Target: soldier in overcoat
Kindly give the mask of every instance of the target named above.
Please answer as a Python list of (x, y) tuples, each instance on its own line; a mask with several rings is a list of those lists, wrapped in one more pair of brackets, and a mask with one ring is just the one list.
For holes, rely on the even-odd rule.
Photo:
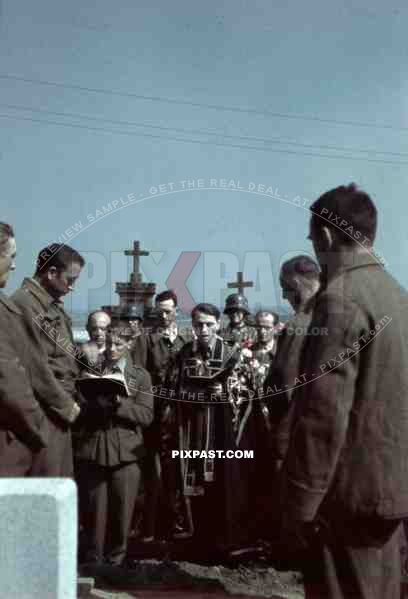
[[(308, 335), (314, 302), (314, 298), (320, 286), (320, 269), (318, 265), (309, 255), (298, 255), (282, 264), (280, 272), (280, 283), (282, 291), (282, 297), (288, 301), (295, 312), (286, 324), (278, 337), (276, 353), (264, 385), (265, 398), (271, 430), (270, 445), (275, 466), (278, 470), (286, 453), (289, 441), (290, 422), (293, 411), (292, 399), (296, 385), (301, 383), (299, 365), (303, 344)], [(324, 334), (328, 331), (315, 331), (319, 334)]]
[(0, 360), (0, 477), (22, 477), (32, 474), (33, 464), (38, 453), (46, 446), (48, 439), (48, 429), (45, 415), (32, 390), (33, 357), (30, 352), (29, 340), (22, 326), (22, 314), (13, 301), (4, 294), (2, 290), (6, 285), (10, 274), (15, 268), (16, 244), (12, 227), (5, 223), (0, 223), (0, 329), (1, 333)]
[(228, 317), (229, 323), (222, 332), (221, 335), (228, 344), (232, 345), (237, 342), (243, 343), (247, 341), (255, 341), (257, 336), (255, 328), (246, 322), (250, 314), (248, 302), (247, 298), (243, 295), (239, 293), (228, 295), (225, 302), (224, 314)]
[(308, 336), (302, 351), (300, 369), (306, 382), (296, 389), (294, 399), (295, 411), (287, 455), (282, 470), (282, 517), (284, 537), (289, 548), (305, 546), (309, 559), (302, 564), (307, 599), (321, 597), (337, 599), (396, 599), (400, 597), (400, 564), (399, 543), (400, 523), (408, 513), (408, 345), (408, 294), (375, 258), (372, 248), (376, 233), (377, 213), (374, 203), (367, 194), (352, 184), (334, 189), (322, 195), (311, 207), (310, 237), (324, 274), (324, 286), (317, 296), (310, 327), (328, 328), (328, 335)]
[(72, 334), (71, 320), (63, 306), (62, 298), (71, 291), (85, 263), (81, 255), (74, 249), (62, 244), (53, 244), (40, 251), (36, 264), (36, 270), (33, 278), (25, 278), (20, 289), (13, 294), (12, 298), (23, 314), (23, 323), (35, 353), (44, 356), (39, 367), (33, 372), (33, 386), (39, 401), (47, 415), (49, 427), (48, 445), (38, 457), (35, 468), (38, 476), (73, 476), (73, 466), (71, 426), (78, 416), (80, 411), (76, 396), (75, 381), (79, 371), (79, 364)]

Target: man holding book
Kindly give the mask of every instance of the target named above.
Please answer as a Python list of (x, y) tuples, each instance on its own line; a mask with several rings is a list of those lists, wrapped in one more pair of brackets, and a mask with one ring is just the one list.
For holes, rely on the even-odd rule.
[[(86, 550), (85, 561), (99, 563), (104, 559), (112, 565), (120, 565), (126, 556), (127, 546), (133, 512), (141, 478), (141, 463), (144, 453), (143, 429), (151, 424), (153, 417), (153, 399), (151, 393), (151, 377), (145, 369), (132, 365), (128, 352), (128, 341), (126, 331), (118, 327), (110, 330), (107, 337), (106, 361), (101, 376), (90, 373), (78, 381), (79, 388), (85, 400), (82, 428), (78, 444), (77, 457), (82, 463), (82, 471), (86, 471), (85, 483), (86, 487), (87, 511), (85, 538)], [(106, 542), (109, 530), (109, 547)]]

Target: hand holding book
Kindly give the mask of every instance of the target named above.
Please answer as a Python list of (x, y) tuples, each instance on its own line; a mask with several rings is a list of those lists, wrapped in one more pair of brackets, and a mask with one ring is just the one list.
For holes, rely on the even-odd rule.
[(121, 402), (121, 397), (130, 395), (126, 381), (122, 373), (116, 373), (100, 376), (88, 373), (76, 382), (80, 393), (86, 403), (86, 408), (87, 412), (107, 418), (111, 417)]

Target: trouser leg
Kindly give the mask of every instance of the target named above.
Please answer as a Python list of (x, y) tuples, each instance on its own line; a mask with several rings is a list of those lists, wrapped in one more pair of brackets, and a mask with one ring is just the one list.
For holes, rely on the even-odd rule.
[(87, 549), (86, 545), (87, 541), (87, 532), (89, 529), (89, 521), (90, 515), (89, 502), (88, 473), (89, 467), (87, 462), (82, 460), (77, 459), (75, 462), (75, 481), (77, 485), (78, 499), (78, 548), (80, 559), (82, 562)]
[(141, 471), (138, 462), (131, 462), (112, 469), (112, 476), (109, 489), (109, 518), (111, 537), (111, 545), (109, 553), (107, 557), (109, 561), (119, 565), (122, 562), (126, 555), (128, 540), (135, 503), (139, 488), (141, 476)]
[(84, 492), (88, 509), (87, 517), (85, 522), (86, 530), (85, 528), (86, 561), (102, 560), (104, 556), (108, 508), (108, 486), (110, 483), (111, 474), (109, 468), (88, 463), (87, 473)]
[(159, 515), (159, 504), (161, 485), (160, 478), (160, 474), (158, 466), (158, 454), (150, 449), (149, 452), (144, 459), (143, 463), (144, 491), (143, 522), (143, 533), (145, 537), (155, 537), (157, 532), (156, 525)]
[(161, 500), (161, 517), (163, 532), (167, 536), (177, 531), (177, 524), (180, 529), (184, 528), (184, 516), (182, 506), (178, 501), (177, 492), (180, 487), (181, 476), (179, 470), (179, 460), (173, 459), (168, 452), (162, 457), (161, 486), (162, 491)]
[(73, 458), (72, 439), (72, 435), (71, 430), (69, 427), (65, 432), (61, 441), (61, 455), (60, 476), (65, 477), (73, 478), (74, 476)]

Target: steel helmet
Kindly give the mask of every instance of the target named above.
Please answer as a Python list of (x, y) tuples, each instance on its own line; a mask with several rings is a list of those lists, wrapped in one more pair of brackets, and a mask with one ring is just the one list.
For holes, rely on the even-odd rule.
[(239, 310), (243, 310), (246, 314), (250, 314), (248, 303), (248, 301), (246, 297), (240, 294), (232, 294), (226, 298), (225, 308), (224, 310), (224, 314), (227, 314), (232, 311)]
[(143, 321), (143, 317), (142, 310), (136, 305), (128, 305), (119, 308), (122, 308), (118, 310), (112, 314), (112, 318), (115, 322), (124, 321), (133, 321), (138, 320)]
[(125, 317), (129, 320), (143, 320), (143, 311), (139, 306), (135, 305), (129, 305), (125, 313)]

